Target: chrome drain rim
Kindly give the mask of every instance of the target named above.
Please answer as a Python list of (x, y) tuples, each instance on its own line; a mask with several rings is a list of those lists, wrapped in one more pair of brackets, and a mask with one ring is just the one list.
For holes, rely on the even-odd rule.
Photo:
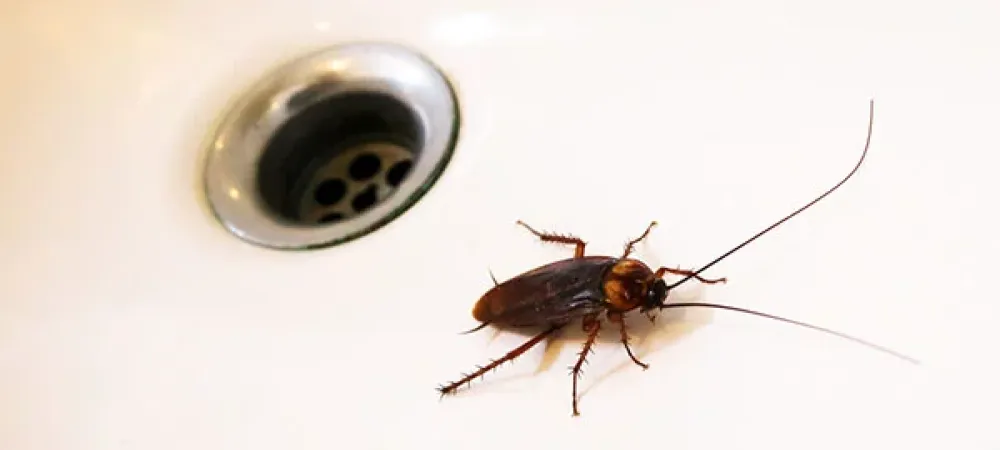
[[(394, 220), (426, 194), (443, 172), (452, 155), (457, 140), (460, 118), (457, 98), (448, 80), (427, 58), (402, 46), (379, 43), (353, 43), (322, 50), (283, 65), (252, 87), (224, 117), (211, 142), (204, 170), (205, 193), (215, 217), (233, 234), (250, 243), (275, 249), (313, 249), (339, 244), (367, 234)], [(392, 114), (384, 107), (386, 118), (381, 122), (406, 123), (397, 127), (416, 130), (407, 136), (413, 156), (408, 176), (391, 192), (382, 191), (384, 198), (364, 211), (334, 223), (321, 223), (313, 217), (292, 217), (269, 201), (267, 167), (282, 165), (295, 158), (288, 156), (277, 157), (274, 148), (275, 137), (294, 119), (313, 107), (327, 103), (348, 105), (361, 103), (346, 100), (352, 95), (379, 96), (375, 105), (394, 105)], [(337, 124), (349, 123), (351, 117), (345, 112)], [(285, 186), (292, 184), (283, 179), (269, 184)], [(358, 136), (344, 136), (345, 141)]]

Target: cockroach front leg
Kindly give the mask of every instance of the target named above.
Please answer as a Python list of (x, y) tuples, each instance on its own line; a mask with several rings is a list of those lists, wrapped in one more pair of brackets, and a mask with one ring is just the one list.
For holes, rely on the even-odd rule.
[(579, 416), (577, 386), (579, 377), (584, 363), (588, 354), (592, 352), (592, 348), (599, 333), (601, 324), (596, 314), (583, 317), (583, 330), (587, 334), (587, 338), (581, 351), (578, 360), (572, 369), (573, 382), (572, 383), (572, 400), (573, 416)]
[(629, 345), (629, 338), (626, 325), (625, 318), (621, 313), (608, 313), (608, 319), (612, 322), (618, 324), (620, 329), (621, 341), (626, 350), (628, 355), (632, 360), (636, 364), (643, 368), (644, 370), (649, 368), (649, 365), (638, 360), (632, 351)]
[(662, 267), (656, 271), (655, 276), (660, 279), (665, 273), (669, 273), (677, 275), (686, 276), (693, 276), (698, 280), (706, 284), (725, 283), (728, 281), (725, 277), (717, 279), (705, 279), (691, 271), (679, 269), (673, 269)]
[(641, 236), (628, 242), (625, 247), (624, 252), (621, 258), (625, 258), (634, 250), (634, 246), (640, 242), (648, 236), (652, 228), (657, 225), (657, 221), (652, 221), (644, 232)]
[(586, 243), (582, 240), (580, 238), (568, 235), (560, 235), (552, 233), (544, 233), (537, 231), (522, 221), (518, 220), (516, 223), (524, 227), (537, 237), (543, 241), (550, 242), (554, 242), (575, 245), (575, 249), (574, 258), (579, 258), (584, 256), (584, 254)]

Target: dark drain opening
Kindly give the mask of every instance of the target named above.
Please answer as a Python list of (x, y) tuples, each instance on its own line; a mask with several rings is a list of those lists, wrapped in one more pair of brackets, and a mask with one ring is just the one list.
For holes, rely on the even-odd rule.
[(456, 93), (444, 73), (427, 57), (395, 43), (357, 42), (317, 49), (272, 69), (234, 103), (208, 141), (203, 177), (206, 199), (219, 222), (237, 238), (269, 248), (289, 250), (318, 249), (351, 241), (387, 225), (417, 203), (435, 185), (454, 153), (460, 126), (460, 110)]
[(419, 143), (424, 140), (424, 133), (416, 115), (405, 105), (391, 96), (375, 93), (356, 92), (336, 96), (315, 103), (287, 121), (268, 142), (261, 157), (257, 173), (258, 187), (261, 198), (273, 214), (285, 221), (304, 225), (331, 224), (361, 214), (387, 199), (408, 175), (420, 153)]

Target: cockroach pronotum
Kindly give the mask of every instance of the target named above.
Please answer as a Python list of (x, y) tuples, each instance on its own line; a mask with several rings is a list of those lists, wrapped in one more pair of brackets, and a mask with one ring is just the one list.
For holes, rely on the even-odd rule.
[[(508, 353), (458, 380), (438, 388), (442, 396), (452, 393), (460, 387), (524, 353), (575, 319), (581, 319), (586, 339), (572, 372), (573, 379), (572, 400), (573, 416), (579, 416), (577, 384), (582, 365), (591, 351), (602, 325), (601, 315), (619, 328), (622, 344), (633, 362), (644, 369), (650, 367), (635, 356), (630, 347), (624, 314), (637, 309), (651, 321), (655, 318), (651, 313), (656, 310), (691, 307), (716, 308), (754, 315), (813, 329), (853, 341), (917, 364), (916, 360), (888, 349), (836, 331), (786, 318), (737, 307), (710, 303), (665, 303), (670, 291), (693, 278), (707, 284), (726, 283), (726, 278), (712, 279), (701, 278), (700, 274), (755, 240), (823, 199), (842, 185), (856, 173), (868, 153), (874, 116), (874, 100), (869, 105), (868, 131), (862, 155), (852, 170), (838, 183), (816, 198), (695, 271), (662, 267), (654, 271), (643, 262), (629, 257), (635, 245), (647, 237), (656, 222), (652, 221), (643, 234), (627, 243), (621, 257), (585, 255), (585, 242), (578, 237), (540, 232), (520, 221), (516, 222), (543, 241), (575, 245), (574, 257), (541, 266), (501, 283), (494, 281), (494, 287), (484, 294), (473, 307), (471, 316), (482, 324), (461, 334), (476, 332), (490, 324), (496, 327), (545, 327), (543, 331)], [(683, 276), (679, 281), (667, 285), (663, 278), (666, 273)]]

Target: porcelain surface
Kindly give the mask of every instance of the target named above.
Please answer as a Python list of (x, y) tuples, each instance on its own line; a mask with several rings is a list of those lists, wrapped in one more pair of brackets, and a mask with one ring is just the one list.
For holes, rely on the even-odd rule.
[[(0, 204), (3, 208), (0, 284), (0, 448), (12, 450), (419, 449), (617, 448), (622, 449), (1000, 449), (988, 426), (996, 396), (997, 228), (1000, 68), (997, 2), (918, 3), (886, 0), (841, 2), (737, 1), (604, 2), (594, 1), (199, 1), (44, 0), (0, 4)], [(445, 71), (457, 88), (464, 118), (455, 157), (434, 189), (399, 219), (361, 240), (314, 252), (285, 252), (256, 247), (231, 236), (212, 216), (200, 191), (206, 141), (227, 106), (266, 71), (289, 59), (337, 43), (366, 40), (405, 44), (425, 54)], [(569, 367), (582, 341), (576, 327), (546, 348), (537, 347), (457, 396), (440, 399), (434, 388), (520, 344), (524, 336), (484, 330), (470, 336), (472, 304), (491, 284), (489, 269), (501, 280), (571, 253), (571, 249), (541, 244), (514, 223), (583, 236), (591, 253), (617, 253), (653, 219), (661, 223), (635, 254), (653, 265), (696, 268), (831, 186), (851, 168), (864, 143), (869, 98), (876, 101), (871, 156), (854, 179), (815, 208), (711, 269), (707, 275), (729, 277), (725, 286), (684, 285), (672, 299), (714, 301), (783, 315), (862, 337), (921, 359), (918, 367), (824, 334), (734, 313), (690, 310), (661, 317), (654, 325), (632, 316), (638, 355), (651, 366), (645, 372), (630, 362), (613, 327), (605, 330), (581, 382), (581, 417), (571, 417)]]

